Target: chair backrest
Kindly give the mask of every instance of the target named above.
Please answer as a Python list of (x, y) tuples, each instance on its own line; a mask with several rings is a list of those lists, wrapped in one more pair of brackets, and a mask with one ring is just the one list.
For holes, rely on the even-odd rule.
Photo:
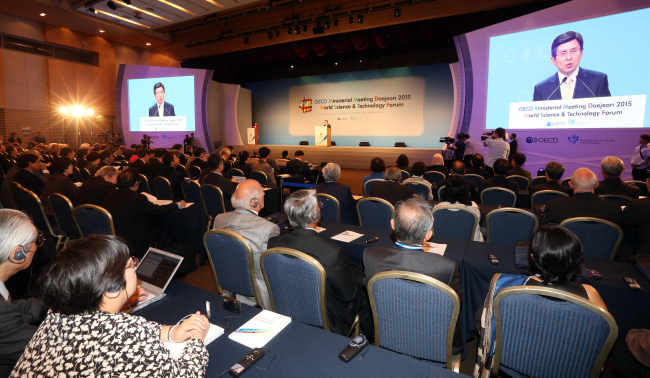
[(74, 166), (73, 167), (73, 181), (76, 182), (83, 182), (80, 171), (80, 170), (76, 165)]
[(519, 190), (527, 190), (529, 189), (530, 181), (527, 177), (518, 175), (511, 175), (506, 177), (508, 178), (506, 179), (510, 179), (517, 182), (519, 186)]
[(202, 204), (202, 200), (200, 188), (201, 187), (196, 181), (192, 180), (184, 180), (181, 184), (181, 188), (183, 192), (186, 203), (187, 202)]
[(153, 180), (153, 184), (156, 193), (156, 197), (160, 200), (173, 200), (172, 193), (171, 184), (167, 178), (159, 176), (155, 176)]
[(531, 178), (530, 182), (530, 186), (542, 184), (546, 183), (547, 181), (545, 176), (539, 176)]
[(525, 210), (514, 208), (501, 208), (490, 211), (486, 216), (487, 234), (487, 242), (490, 243), (513, 246), (519, 241), (529, 241), (533, 233), (536, 232), (539, 226), (539, 219), (532, 213)]
[(340, 223), (340, 204), (338, 200), (334, 197), (328, 194), (322, 193), (317, 193), (316, 196), (318, 201), (323, 203), (321, 210), (320, 208), (321, 217), (322, 221)]
[(543, 190), (534, 193), (531, 198), (531, 208), (535, 210), (535, 205), (544, 204), (551, 200), (561, 198), (568, 197), (569, 195), (563, 192), (552, 190)]
[(394, 218), (395, 212), (394, 206), (389, 202), (383, 199), (374, 197), (361, 198), (357, 203), (357, 209), (360, 226), (391, 230), (390, 220)]
[(83, 238), (92, 234), (100, 234), (115, 235), (115, 231), (112, 216), (107, 210), (99, 206), (87, 204), (77, 206), (73, 210), (73, 214)]
[(496, 327), (496, 339), (493, 359), (492, 374), (496, 376), (500, 366), (509, 368), (525, 376), (544, 377), (557, 377), (564, 376), (596, 378), (600, 376), (602, 366), (618, 335), (618, 330), (615, 320), (606, 310), (576, 295), (545, 287), (514, 286), (499, 291), (494, 301), (494, 316)]
[(14, 198), (19, 210), (26, 212), (31, 217), (36, 228), (46, 235), (60, 239), (62, 236), (54, 228), (49, 221), (40, 199), (36, 194), (13, 181), (12, 185), (14, 196)]
[(364, 196), (370, 196), (372, 191), (372, 187), (375, 183), (382, 182), (386, 182), (386, 180), (384, 179), (373, 179), (366, 181), (363, 185), (363, 192)]
[(201, 171), (200, 167), (199, 167), (195, 165), (190, 165), (188, 169), (189, 174), (191, 179), (198, 179), (200, 175)]
[(255, 170), (251, 172), (250, 178), (256, 180), (263, 186), (267, 185), (267, 180), (268, 180), (267, 176), (264, 172)]
[(438, 201), (444, 201), (446, 200), (445, 195), (445, 191), (446, 191), (445, 187), (446, 187), (444, 184), (443, 186), (439, 187), (437, 191), (437, 197)]
[(465, 207), (460, 205), (446, 205), (444, 206), (439, 206), (433, 209), (434, 224), (433, 225), (433, 233), (435, 236), (466, 240), (473, 240), (473, 236), (478, 225), (479, 219), (477, 215)]
[(446, 178), (444, 174), (444, 173), (436, 171), (427, 171), (423, 176), (423, 178), (433, 184), (437, 183), (437, 182), (445, 179)]
[(623, 231), (619, 226), (611, 222), (601, 219), (589, 217), (578, 217), (564, 220), (560, 224), (574, 233), (581, 241), (583, 248), (585, 257), (589, 257), (613, 260), (623, 237)]
[(440, 362), (445, 362), (448, 369), (452, 369), (452, 351), (453, 337), (460, 309), (460, 302), (457, 294), (448, 286), (437, 280), (422, 274), (402, 271), (386, 271), (372, 276), (367, 287), (374, 321), (375, 337), (375, 345), (419, 358)]
[(413, 193), (418, 195), (421, 198), (425, 200), (433, 200), (431, 187), (423, 183), (419, 182), (408, 182), (410, 183), (403, 184), (403, 185), (411, 188)]
[(206, 232), (203, 239), (217, 287), (219, 291), (223, 288), (234, 293), (250, 297), (255, 297), (257, 304), (263, 307), (255, 278), (254, 258), (252, 250), (249, 244), (243, 237), (232, 231), (221, 229), (216, 229)]
[(242, 170), (241, 170), (237, 168), (232, 168), (227, 172), (228, 178), (232, 179), (235, 176), (239, 176), (244, 177), (245, 175)]
[(480, 175), (476, 174), (465, 174), (461, 177), (463, 178), (471, 181), (478, 187), (483, 180), (484, 182), (484, 177)]
[(82, 182), (89, 178), (91, 176), (89, 170), (86, 168), (81, 168), (80, 171), (81, 180)]
[(143, 193), (144, 192), (151, 194), (151, 187), (150, 187), (148, 178), (143, 174), (140, 173), (139, 175), (140, 179), (140, 185), (139, 187)]
[(75, 238), (81, 237), (81, 233), (73, 215), (73, 205), (67, 197), (58, 193), (53, 193), (48, 198), (50, 206), (58, 224), (60, 230), (64, 233), (66, 237)]
[(570, 187), (569, 184), (570, 181), (571, 183), (571, 178), (566, 178), (562, 180), (561, 179), (561, 184), (566, 187)]
[(627, 205), (632, 199), (632, 198), (625, 196), (621, 195), (607, 194), (603, 194), (598, 196), (602, 198), (616, 203), (621, 206), (627, 206)]
[(495, 187), (483, 189), (480, 196), (481, 198), (481, 203), (485, 205), (492, 205), (496, 206), (500, 205), (506, 207), (514, 207), (516, 203), (517, 196), (513, 191), (505, 188)]
[(312, 257), (299, 251), (287, 248), (272, 248), (262, 254), (260, 263), (271, 301), (273, 311), (288, 316), (299, 322), (321, 327), (326, 331), (330, 331), (326, 303), (326, 273), (320, 263)]
[(643, 181), (633, 180), (629, 180), (624, 182), (637, 187), (641, 190), (641, 195), (644, 196), (648, 197), (649, 195), (649, 193), (645, 182)]
[(402, 170), (401, 171), (401, 180), (403, 181), (411, 177), (411, 175), (408, 171)]
[(207, 214), (213, 218), (222, 213), (226, 213), (223, 194), (220, 188), (209, 184), (205, 184), (200, 187), (200, 191), (203, 199), (203, 201)]

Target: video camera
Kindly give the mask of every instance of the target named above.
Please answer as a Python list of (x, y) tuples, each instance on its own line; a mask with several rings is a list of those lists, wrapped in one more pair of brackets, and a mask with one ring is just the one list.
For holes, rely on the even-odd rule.
[(455, 139), (451, 137), (441, 137), (440, 140), (441, 143), (450, 144), (454, 143)]
[(484, 141), (491, 138), (491, 134), (492, 135), (494, 131), (490, 130), (486, 130), (485, 135), (481, 135), (480, 139), (482, 140), (480, 141)]

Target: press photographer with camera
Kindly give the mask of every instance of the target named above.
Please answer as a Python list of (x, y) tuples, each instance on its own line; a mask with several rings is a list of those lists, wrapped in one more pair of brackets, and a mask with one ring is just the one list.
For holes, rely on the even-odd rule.
[(507, 134), (503, 128), (499, 127), (491, 134), (491, 137), (484, 141), (483, 145), (489, 148), (488, 159), (486, 165), (486, 169), (490, 174), (491, 177), (494, 176), (493, 165), (498, 159), (507, 159), (510, 151), (510, 145), (506, 142)]

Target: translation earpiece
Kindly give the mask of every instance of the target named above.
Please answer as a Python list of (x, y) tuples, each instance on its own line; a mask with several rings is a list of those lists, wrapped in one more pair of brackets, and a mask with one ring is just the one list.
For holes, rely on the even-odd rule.
[(20, 264), (25, 263), (26, 259), (27, 256), (23, 246), (19, 245), (20, 249), (13, 254), (13, 256), (10, 255), (10, 258), (8, 259), (11, 263)]
[(252, 198), (251, 201), (251, 207), (256, 208), (257, 208), (259, 203), (259, 199), (257, 198)]
[(318, 220), (318, 216), (316, 212), (314, 212), (316, 211), (312, 212), (311, 218), (313, 222), (316, 222)]

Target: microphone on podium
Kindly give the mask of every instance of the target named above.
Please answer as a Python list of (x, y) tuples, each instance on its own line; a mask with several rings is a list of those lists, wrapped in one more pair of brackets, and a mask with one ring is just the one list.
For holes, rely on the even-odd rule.
[(548, 101), (553, 94), (557, 91), (564, 82), (566, 82), (567, 78), (568, 77), (564, 77), (564, 78), (560, 83), (555, 89), (548, 97), (545, 101)]

